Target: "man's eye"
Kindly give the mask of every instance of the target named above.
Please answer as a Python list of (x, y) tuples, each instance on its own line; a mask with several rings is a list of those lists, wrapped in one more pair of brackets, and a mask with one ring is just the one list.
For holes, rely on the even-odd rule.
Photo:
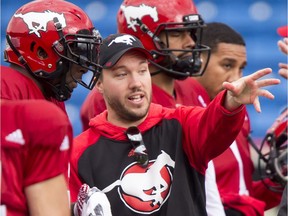
[(140, 70), (139, 73), (143, 74), (147, 72), (149, 70), (145, 69), (142, 69), (144, 70)]
[(170, 32), (169, 35), (173, 37), (177, 37), (180, 36), (180, 32), (176, 31), (172, 31), (174, 32)]
[(232, 67), (232, 65), (230, 64), (226, 64), (223, 66), (227, 69), (233, 68)]
[(120, 73), (115, 75), (117, 76), (115, 77), (122, 77), (126, 76), (126, 73)]

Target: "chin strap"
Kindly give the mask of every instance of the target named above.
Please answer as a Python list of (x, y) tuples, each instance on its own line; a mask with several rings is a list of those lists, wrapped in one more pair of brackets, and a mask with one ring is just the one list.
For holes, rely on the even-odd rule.
[[(69, 63), (64, 59), (62, 61), (63, 63), (63, 67), (60, 79), (61, 79), (60, 83), (55, 85), (53, 85), (48, 82), (47, 82), (50, 86), (55, 95), (55, 98), (59, 101), (63, 101), (61, 102), (68, 100), (71, 96), (71, 92), (67, 85), (66, 84), (66, 75), (68, 72), (70, 67), (70, 63)], [(57, 17), (54, 17), (53, 20), (55, 28), (57, 31), (60, 39), (64, 37), (64, 35), (62, 25), (59, 21)], [(67, 44), (65, 43), (63, 44), (64, 50), (64, 54), (66, 57), (67, 53), (66, 52), (67, 48)]]
[[(186, 79), (189, 75), (190, 77), (190, 74), (186, 72), (184, 72), (180, 73), (173, 70), (160, 65), (151, 60), (148, 61), (156, 67), (160, 69), (161, 70), (156, 71), (151, 73), (151, 77), (152, 76), (156, 75), (162, 72), (166, 73), (167, 75), (172, 77), (176, 79)], [(173, 76), (174, 75), (176, 76)]]
[(50, 83), (46, 81), (44, 81), (50, 88), (53, 93), (53, 97), (57, 100), (63, 102), (67, 100), (71, 97), (71, 93), (70, 89), (65, 85), (67, 84), (62, 85), (63, 81), (63, 79), (65, 83), (65, 79), (62, 78), (61, 83), (62, 84), (53, 85)]

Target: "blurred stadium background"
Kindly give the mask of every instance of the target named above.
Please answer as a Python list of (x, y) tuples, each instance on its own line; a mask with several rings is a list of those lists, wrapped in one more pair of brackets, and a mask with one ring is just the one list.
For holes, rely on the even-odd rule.
[[(248, 64), (244, 72), (245, 75), (265, 67), (271, 67), (274, 71), (271, 76), (279, 78), (278, 73), (278, 62), (283, 62), (287, 61), (287, 57), (279, 52), (277, 45), (277, 41), (281, 39), (276, 30), (279, 26), (287, 25), (287, 0), (243, 0), (239, 1), (223, 0), (194, 0), (199, 12), (203, 17), (206, 22), (217, 21), (227, 23), (243, 35), (247, 44)], [(262, 139), (266, 131), (287, 104), (287, 81), (281, 78), (282, 83), (278, 86), (272, 87), (269, 90), (276, 96), (275, 100), (271, 101), (267, 99), (260, 99), (262, 106), (262, 114), (256, 113), (252, 106), (247, 106), (250, 116), (253, 130), (252, 137)], [(116, 15), (122, 0), (71, 0), (71, 2), (79, 6), (86, 11), (103, 37), (105, 37), (117, 31), (116, 20)], [(82, 128), (79, 116), (80, 107), (89, 91), (79, 85), (71, 99), (66, 104), (69, 117), (73, 125), (75, 136), (79, 134)], [(5, 31), (10, 18), (19, 7), (30, 1), (24, 0), (19, 0), (15, 1), (7, 0), (2, 0), (1, 5), (1, 64), (7, 65), (3, 60), (3, 50), (5, 47)]]

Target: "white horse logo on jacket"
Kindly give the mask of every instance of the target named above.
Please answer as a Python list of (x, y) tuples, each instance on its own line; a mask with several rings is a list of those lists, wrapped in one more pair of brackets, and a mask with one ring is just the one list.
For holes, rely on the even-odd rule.
[(136, 20), (138, 17), (141, 21), (142, 17), (143, 17), (147, 15), (151, 17), (155, 23), (156, 22), (158, 21), (158, 15), (157, 8), (155, 7), (151, 7), (144, 4), (141, 4), (141, 5), (137, 7), (131, 6), (126, 7), (122, 5), (121, 5), (120, 9), (121, 8), (126, 19), (126, 20), (128, 27), (128, 28), (132, 28), (135, 33), (136, 31), (136, 25), (139, 25)]
[[(115, 186), (120, 186), (124, 193), (134, 197), (138, 198), (143, 202), (151, 201), (151, 206), (156, 206), (154, 205), (160, 206), (164, 202), (167, 197), (162, 198), (161, 193), (169, 189), (170, 185), (167, 184), (160, 171), (164, 168), (168, 169), (168, 167), (175, 168), (175, 163), (167, 153), (163, 151), (157, 158), (151, 166), (143, 173), (129, 173), (124, 175), (122, 179), (116, 181), (101, 191), (106, 193), (112, 190)], [(144, 191), (152, 191), (148, 194)], [(171, 173), (170, 175), (171, 179), (172, 177)]]
[(59, 19), (57, 20), (62, 24), (62, 28), (66, 27), (66, 21), (64, 17), (64, 14), (59, 14), (55, 12), (49, 11), (51, 10), (47, 10), (43, 12), (29, 12), (25, 14), (20, 13), (18, 14), (14, 14), (14, 17), (21, 18), (23, 19), (27, 26), (30, 31), (29, 34), (35, 33), (38, 37), (42, 37), (41, 36), (39, 31), (47, 31), (47, 25), (49, 21), (53, 21), (53, 20), (55, 17)]

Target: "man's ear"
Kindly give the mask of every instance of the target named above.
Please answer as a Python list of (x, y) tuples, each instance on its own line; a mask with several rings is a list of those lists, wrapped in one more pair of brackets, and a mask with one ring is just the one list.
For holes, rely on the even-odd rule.
[(96, 84), (95, 87), (99, 93), (103, 94), (103, 85), (101, 79), (99, 79)]

